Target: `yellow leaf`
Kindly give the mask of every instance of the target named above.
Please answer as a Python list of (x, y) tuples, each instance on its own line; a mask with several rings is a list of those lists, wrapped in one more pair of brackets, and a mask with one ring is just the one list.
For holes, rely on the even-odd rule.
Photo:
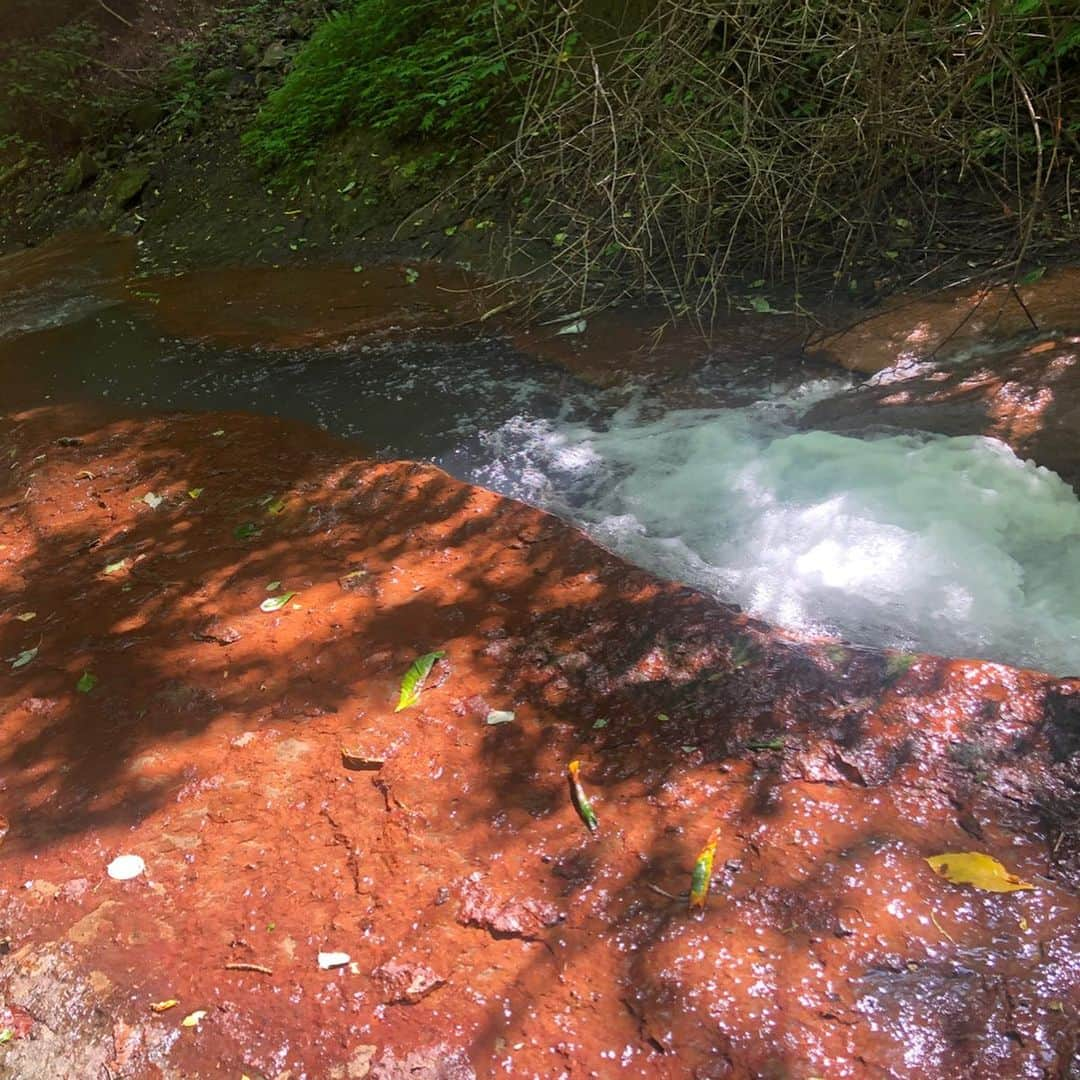
[(1008, 871), (1000, 862), (988, 855), (977, 852), (958, 852), (931, 856), (925, 860), (938, 875), (955, 884), (968, 884), (985, 891), (1003, 893), (1035, 889), (1034, 885), (1023, 881)]
[(207, 1014), (206, 1010), (197, 1010), (184, 1018), (181, 1022), (181, 1026), (186, 1027), (196, 1027)]
[(169, 999), (163, 1001), (151, 1003), (149, 1007), (154, 1013), (161, 1013), (173, 1008), (180, 1003), (177, 999)]

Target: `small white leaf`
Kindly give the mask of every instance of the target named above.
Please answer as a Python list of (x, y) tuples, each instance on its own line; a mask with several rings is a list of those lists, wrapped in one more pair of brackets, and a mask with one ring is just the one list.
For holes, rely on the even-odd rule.
[(486, 723), (491, 726), (514, 722), (516, 714), (512, 711), (491, 711), (487, 716)]
[(571, 335), (579, 335), (585, 333), (587, 326), (587, 320), (581, 319), (563, 327), (556, 332), (556, 336)]
[(148, 492), (144, 496), (142, 501), (152, 509), (155, 509), (159, 507), (163, 501), (162, 497), (153, 492)]
[(295, 594), (295, 592), (288, 592), (283, 594), (265, 599), (260, 605), (260, 610), (267, 613), (271, 613), (279, 610), (283, 608)]
[(350, 962), (350, 955), (344, 952), (320, 952), (318, 955), (318, 965), (321, 970), (329, 970), (345, 966)]

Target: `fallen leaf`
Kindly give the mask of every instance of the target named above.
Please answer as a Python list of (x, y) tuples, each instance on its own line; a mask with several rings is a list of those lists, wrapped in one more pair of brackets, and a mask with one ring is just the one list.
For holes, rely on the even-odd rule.
[(438, 651), (425, 654), (414, 661), (402, 679), (398, 703), (394, 711), (398, 712), (414, 705), (418, 702), (425, 682), (434, 664), (445, 656), (445, 651)]
[(610, 721), (606, 718), (599, 718), (593, 723), (592, 728), (595, 730), (600, 730), (606, 728)]
[(340, 751), (343, 763), (347, 768), (359, 770), (379, 770), (385, 763), (385, 759), (373, 756), (357, 750), (342, 747)]
[(260, 610), (267, 613), (275, 612), (283, 608), (296, 593), (294, 592), (288, 592), (277, 596), (269, 597), (260, 604)]
[(272, 593), (277, 591), (281, 588), (282, 582), (278, 580), (269, 582), (265, 587), (265, 591)]
[(127, 562), (126, 558), (106, 565), (103, 572), (107, 575), (110, 575), (119, 571), (125, 568)]
[(985, 891), (1003, 893), (1035, 889), (1034, 885), (1023, 881), (1007, 870), (999, 861), (988, 855), (978, 852), (958, 852), (931, 856), (925, 860), (937, 874), (954, 884), (968, 884)]
[(594, 832), (598, 827), (598, 821), (597, 816), (584, 790), (579, 778), (580, 764), (579, 760), (573, 760), (568, 765), (567, 774), (570, 788), (571, 800), (579, 816), (590, 832)]
[(486, 723), (492, 726), (510, 723), (515, 720), (515, 713), (512, 711), (502, 711), (494, 710), (489, 712), (486, 719)]
[(587, 329), (587, 320), (581, 319), (559, 329), (554, 336), (580, 335), (585, 333)]
[(275, 516), (280, 515), (284, 510), (286, 506), (286, 502), (282, 499), (276, 499), (268, 504), (266, 508), (266, 513)]
[(344, 952), (320, 952), (318, 955), (318, 965), (321, 970), (329, 970), (345, 966), (350, 962), (350, 955)]
[(693, 869), (689, 901), (689, 911), (704, 910), (712, 879), (713, 865), (717, 843), (717, 838), (714, 834), (698, 856)]
[(6, 1043), (12, 1040), (14, 1033), (13, 1029), (5, 1028), (0, 1033), (0, 1044)]
[(15, 617), (18, 621), (25, 622), (32, 621), (37, 615), (37, 613), (33, 611), (28, 611), (17, 614)]
[(143, 497), (142, 501), (152, 509), (158, 508), (162, 503), (164, 501), (162, 497), (153, 492), (148, 492)]
[(252, 522), (245, 522), (238, 526), (234, 531), (234, 536), (240, 540), (247, 540), (259, 534), (260, 530), (258, 526)]
[(152, 1003), (148, 1006), (154, 1013), (162, 1013), (171, 1009), (179, 1004), (178, 999), (170, 999)]
[(219, 437), (224, 435), (225, 433), (224, 429), (218, 429), (211, 433), (213, 437)]
[(190, 489), (187, 493), (190, 499), (197, 500), (201, 495), (205, 489), (200, 487)]
[(196, 1027), (204, 1019), (207, 1014), (207, 1010), (196, 1010), (185, 1017), (181, 1022), (181, 1027)]
[(98, 677), (91, 672), (85, 671), (76, 683), (76, 690), (81, 693), (90, 693), (98, 683)]
[(21, 652), (15, 657), (11, 659), (11, 665), (13, 670), (21, 668), (30, 663), (38, 655), (38, 647), (34, 647), (33, 649), (25, 650)]

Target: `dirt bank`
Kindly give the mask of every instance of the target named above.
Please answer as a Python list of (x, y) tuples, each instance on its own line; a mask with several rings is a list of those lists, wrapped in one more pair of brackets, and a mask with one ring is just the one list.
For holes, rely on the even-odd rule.
[[(111, 421), (75, 408), (35, 410), (3, 421), (0, 544), (2, 787), (0, 1022), (0, 1077), (611, 1077), (938, 1077), (1067, 1075), (1077, 1047), (1080, 854), (1074, 831), (1079, 683), (984, 663), (905, 656), (790, 641), (727, 607), (623, 564), (556, 520), (417, 464), (356, 461), (348, 445), (271, 419), (225, 414)], [(1036, 888), (1001, 896), (945, 883), (924, 857), (969, 849), (992, 854)], [(704, 916), (688, 916), (685, 895), (695, 857), (718, 829), (716, 876)], [(445, 649), (417, 706), (394, 713), (400, 678), (417, 655)], [(601, 825), (590, 835), (567, 798), (566, 765), (577, 757)], [(141, 855), (147, 871), (129, 882), (110, 880), (105, 868), (117, 854)], [(342, 950), (350, 962), (321, 971), (317, 954)], [(259, 605), (286, 590), (296, 594), (276, 612)]]

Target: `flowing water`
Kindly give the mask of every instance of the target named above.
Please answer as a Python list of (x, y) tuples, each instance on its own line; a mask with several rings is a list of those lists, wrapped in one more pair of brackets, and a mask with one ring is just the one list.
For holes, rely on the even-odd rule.
[(166, 279), (124, 290), (124, 268), (78, 252), (51, 259), (20, 256), (0, 261), (0, 362), (7, 410), (60, 401), (104, 400), (123, 408), (245, 410), (297, 418), (358, 441), (368, 453), (433, 460), (455, 475), (539, 505), (577, 523), (602, 543), (642, 566), (702, 588), (788, 629), (868, 644), (987, 658), (1069, 674), (1080, 670), (1080, 504), (1070, 486), (989, 437), (867, 431), (860, 437), (801, 428), (799, 419), (809, 404), (849, 389), (848, 376), (806, 369), (753, 346), (704, 355), (677, 375), (631, 376), (603, 389), (519, 349), (510, 338), (462, 332), (438, 305), (437, 290), (462, 291), (468, 282), (432, 283), (430, 292), (386, 287), (399, 271), (363, 282), (346, 271), (286, 271)]

